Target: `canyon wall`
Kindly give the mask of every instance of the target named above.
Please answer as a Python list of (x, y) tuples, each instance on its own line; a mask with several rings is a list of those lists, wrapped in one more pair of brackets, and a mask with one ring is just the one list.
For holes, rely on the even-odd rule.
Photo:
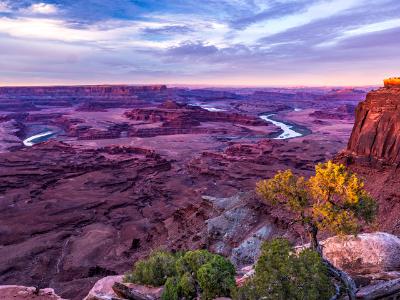
[(388, 84), (384, 87), (367, 94), (366, 100), (360, 103), (356, 109), (356, 118), (354, 127), (347, 148), (347, 152), (355, 157), (364, 159), (368, 161), (378, 161), (390, 164), (396, 164), (400, 163), (400, 85), (392, 85)]
[(400, 164), (400, 85), (396, 84), (394, 80), (389, 81), (385, 80), (385, 86), (381, 88), (368, 93), (365, 101), (359, 103), (356, 109), (356, 114), (355, 123), (348, 144), (347, 149), (338, 156), (338, 160), (346, 164), (350, 170), (356, 173), (363, 178), (367, 189), (378, 202), (379, 206), (379, 210), (376, 222), (380, 230), (400, 235), (400, 178), (398, 175), (398, 168)]

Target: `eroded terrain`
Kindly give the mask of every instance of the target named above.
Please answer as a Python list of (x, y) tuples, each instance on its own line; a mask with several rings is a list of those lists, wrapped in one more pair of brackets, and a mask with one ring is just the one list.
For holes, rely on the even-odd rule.
[[(284, 235), (293, 240), (302, 240), (300, 228), (289, 227), (290, 216), (278, 210), (273, 210), (260, 202), (254, 193), (256, 180), (273, 175), (277, 170), (290, 168), (299, 173), (310, 174), (315, 164), (331, 158), (346, 147), (353, 126), (355, 106), (365, 98), (366, 90), (354, 89), (202, 89), (194, 90), (161, 86), (142, 87), (120, 86), (98, 86), (94, 87), (17, 88), (0, 88), (0, 281), (4, 284), (40, 285), (52, 287), (64, 298), (81, 299), (99, 277), (110, 274), (120, 274), (130, 268), (133, 262), (155, 248), (166, 247), (173, 250), (205, 247), (228, 256), (239, 266), (252, 262), (260, 240), (277, 235)], [(285, 127), (295, 131), (299, 136), (287, 139), (275, 139), (285, 133)], [(276, 125), (259, 116), (270, 116)]]

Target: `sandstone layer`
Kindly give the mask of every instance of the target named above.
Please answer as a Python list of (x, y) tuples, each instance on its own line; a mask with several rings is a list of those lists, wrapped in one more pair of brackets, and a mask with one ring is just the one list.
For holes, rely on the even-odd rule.
[(400, 205), (400, 179), (398, 171), (400, 160), (400, 86), (393, 84), (389, 84), (385, 83), (385, 87), (369, 92), (366, 97), (365, 101), (359, 103), (356, 109), (356, 117), (354, 126), (348, 144), (347, 149), (337, 156), (338, 160), (345, 163), (351, 170), (359, 174), (365, 181), (366, 188), (379, 203), (379, 211), (376, 223), (379, 225), (380, 230), (398, 234), (400, 233), (400, 221), (399, 217)]
[(356, 156), (371, 160), (376, 160), (385, 162), (389, 164), (396, 164), (400, 163), (400, 86), (388, 86), (371, 92), (367, 95), (366, 100), (359, 104), (356, 109), (356, 118), (354, 127), (347, 148), (348, 152)]

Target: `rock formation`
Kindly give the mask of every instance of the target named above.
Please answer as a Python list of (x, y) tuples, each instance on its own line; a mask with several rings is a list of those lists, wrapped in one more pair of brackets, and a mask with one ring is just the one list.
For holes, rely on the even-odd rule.
[(374, 233), (360, 234), (356, 236), (338, 236), (329, 238), (322, 242), (324, 256), (337, 267), (353, 275), (369, 275), (388, 272), (400, 272), (400, 239), (393, 235), (382, 232), (376, 232)]
[(29, 287), (13, 285), (6, 285), (4, 286), (0, 286), (0, 299), (5, 300), (28, 300), (32, 299), (39, 300), (67, 300), (63, 299), (56, 294), (53, 289), (49, 288), (42, 289), (38, 289), (34, 287)]
[(360, 103), (356, 109), (356, 118), (354, 127), (347, 148), (347, 152), (358, 158), (362, 158), (371, 161), (380, 161), (390, 164), (396, 164), (400, 163), (400, 84), (385, 83), (385, 87), (379, 89), (368, 93), (366, 100)]
[[(103, 278), (96, 282), (92, 289), (90, 290), (88, 294), (83, 300), (101, 300), (118, 299), (122, 299), (114, 290), (115, 283), (122, 286), (123, 279), (123, 275), (117, 275), (115, 276), (108, 276)], [(148, 287), (140, 285), (134, 284), (123, 284), (125, 285), (139, 295), (144, 295), (143, 299), (150, 300), (157, 299), (161, 299), (161, 295), (163, 291), (163, 287)]]
[(357, 105), (355, 123), (348, 144), (347, 149), (337, 156), (338, 160), (344, 163), (354, 172), (358, 173), (365, 181), (366, 188), (379, 203), (379, 210), (377, 221), (380, 230), (396, 234), (400, 234), (400, 178), (398, 175), (398, 169), (400, 162), (400, 86), (398, 78), (384, 80), (385, 86), (376, 90), (369, 92), (366, 97), (366, 100)]

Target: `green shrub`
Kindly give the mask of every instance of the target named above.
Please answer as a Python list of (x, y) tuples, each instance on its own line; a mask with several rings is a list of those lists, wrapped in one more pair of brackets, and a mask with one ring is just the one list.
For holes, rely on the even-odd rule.
[(205, 264), (211, 260), (213, 257), (215, 255), (206, 250), (196, 250), (194, 251), (187, 251), (181, 258), (177, 260), (176, 267), (177, 272), (180, 276), (186, 273), (192, 274), (196, 277), (197, 272), (201, 266)]
[(235, 285), (235, 269), (231, 262), (219, 255), (213, 254), (206, 250), (197, 250), (195, 251), (188, 251), (185, 253), (173, 254), (163, 251), (157, 251), (152, 253), (147, 259), (138, 261), (135, 265), (132, 272), (126, 274), (124, 278), (124, 282), (130, 282), (155, 286), (160, 286), (164, 285), (164, 289), (161, 300), (196, 299), (199, 292), (203, 300), (210, 300), (220, 296), (230, 296), (231, 292)]
[(239, 288), (234, 288), (232, 291), (231, 295), (233, 299), (238, 300), (259, 300), (259, 299), (253, 279), (248, 279), (248, 280), (244, 285)]
[(175, 277), (169, 277), (166, 281), (163, 292), (161, 298), (163, 300), (179, 300), (178, 293), (178, 279)]
[(211, 260), (199, 268), (197, 275), (197, 279), (202, 292), (201, 297), (204, 300), (211, 300), (218, 297), (230, 296), (232, 290), (235, 286), (235, 269), (231, 262), (223, 257), (218, 255), (214, 255)]
[(181, 276), (179, 281), (178, 284), (178, 294), (181, 298), (190, 299), (195, 299), (197, 295), (196, 290), (196, 283), (193, 277), (188, 273), (186, 273)]
[(177, 256), (168, 252), (162, 251), (154, 251), (148, 258), (144, 260), (140, 260), (135, 264), (132, 272), (126, 274), (124, 278), (124, 282), (129, 282), (149, 285), (156, 286), (161, 286), (165, 284), (167, 278), (176, 276), (176, 270), (175, 265), (177, 260)]
[[(334, 287), (328, 275), (328, 271), (318, 253), (310, 249), (304, 250), (298, 255), (294, 254), (292, 248), (287, 240), (281, 239), (276, 239), (263, 244), (260, 257), (256, 265), (254, 277), (244, 286), (235, 291), (234, 296), (236, 300), (247, 299), (251, 300), (263, 298), (261, 299), (320, 300), (329, 299), (334, 293)], [(249, 293), (246, 298), (245, 292)]]

